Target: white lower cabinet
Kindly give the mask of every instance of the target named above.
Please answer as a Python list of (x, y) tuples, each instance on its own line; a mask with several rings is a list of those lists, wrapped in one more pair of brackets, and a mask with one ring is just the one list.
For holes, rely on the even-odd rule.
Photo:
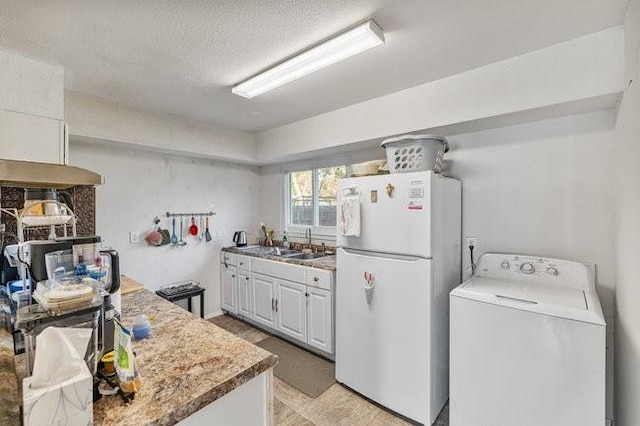
[(276, 280), (276, 301), (275, 306), (277, 322), (277, 329), (283, 333), (307, 343), (307, 320), (306, 285), (283, 280)]
[(275, 278), (270, 277), (254, 273), (251, 282), (253, 286), (253, 306), (254, 310), (252, 318), (257, 322), (271, 328), (276, 328), (275, 317)]
[(252, 307), (252, 295), (251, 274), (248, 270), (238, 269), (236, 278), (238, 298), (237, 307), (237, 313), (246, 317), (250, 317), (252, 312), (251, 305)]
[(236, 284), (236, 267), (232, 265), (225, 265), (224, 262), (221, 266), (221, 305), (222, 309), (235, 314), (237, 313)]
[(258, 326), (305, 345), (310, 349), (316, 349), (330, 355), (334, 355), (334, 329), (333, 288), (334, 276), (331, 271), (240, 255), (229, 254), (224, 252), (221, 267), (221, 275), (222, 309), (229, 313), (240, 316)]
[(329, 353), (333, 353), (333, 306), (332, 293), (326, 290), (309, 286), (307, 289), (307, 327), (308, 330), (307, 343), (319, 349)]

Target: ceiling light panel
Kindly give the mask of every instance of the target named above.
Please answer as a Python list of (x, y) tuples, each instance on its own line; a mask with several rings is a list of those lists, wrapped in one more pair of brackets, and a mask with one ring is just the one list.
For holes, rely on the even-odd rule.
[(327, 66), (338, 62), (376, 46), (384, 44), (384, 35), (382, 30), (372, 19), (365, 23), (338, 35), (255, 76), (233, 87), (232, 92), (249, 99), (316, 71)]

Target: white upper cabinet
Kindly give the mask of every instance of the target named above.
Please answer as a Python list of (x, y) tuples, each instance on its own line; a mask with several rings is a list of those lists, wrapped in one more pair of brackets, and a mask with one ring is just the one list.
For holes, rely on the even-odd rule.
[(0, 51), (0, 68), (3, 74), (0, 83), (0, 159), (28, 161), (57, 164), (68, 164), (68, 140), (64, 123), (64, 68), (39, 62), (17, 55)]
[(14, 160), (58, 164), (67, 164), (67, 136), (65, 130), (64, 122), (60, 120), (8, 111), (0, 110), (0, 159)]
[(0, 51), (0, 68), (2, 72), (2, 78), (0, 78), (0, 109), (10, 111), (60, 120), (64, 120), (64, 71), (63, 67), (40, 62), (14, 54)]

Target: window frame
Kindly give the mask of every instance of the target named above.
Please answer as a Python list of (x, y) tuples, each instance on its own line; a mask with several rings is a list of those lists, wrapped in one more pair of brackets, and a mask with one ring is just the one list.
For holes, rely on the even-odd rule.
[[(345, 167), (345, 175), (347, 172), (347, 165), (341, 164), (340, 165), (319, 167), (304, 168), (300, 170), (291, 170), (284, 173), (284, 201), (285, 227), (291, 232), (304, 234), (307, 229), (311, 228), (312, 235), (316, 235), (333, 237), (337, 235), (336, 230), (337, 226), (325, 226), (319, 225), (319, 169), (335, 167)], [(291, 174), (305, 171), (312, 171), (312, 193), (313, 217), (313, 225), (304, 225), (291, 223)]]

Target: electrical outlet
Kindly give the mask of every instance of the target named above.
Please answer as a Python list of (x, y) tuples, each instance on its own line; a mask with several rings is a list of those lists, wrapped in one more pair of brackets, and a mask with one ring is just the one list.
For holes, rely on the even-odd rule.
[(141, 241), (140, 233), (131, 231), (130, 233), (129, 231), (129, 242), (133, 244), (138, 243), (142, 242)]
[(473, 247), (476, 248), (478, 247), (478, 242), (476, 237), (472, 236), (469, 236), (465, 237), (465, 248), (467, 248), (471, 246), (475, 246)]

